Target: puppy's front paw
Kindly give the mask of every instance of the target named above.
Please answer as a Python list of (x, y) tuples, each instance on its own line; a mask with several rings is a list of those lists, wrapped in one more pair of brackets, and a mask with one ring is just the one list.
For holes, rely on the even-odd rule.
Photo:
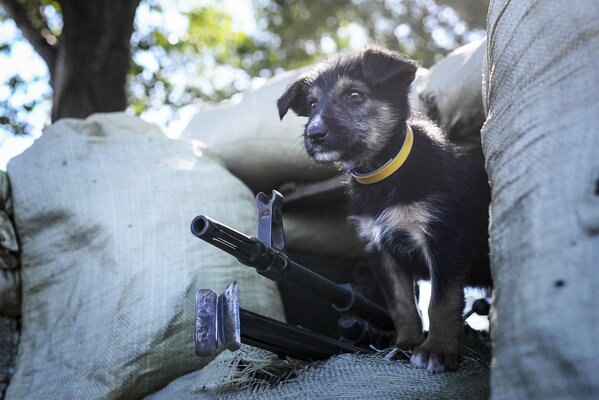
[(410, 360), (411, 365), (416, 368), (425, 369), (429, 372), (434, 373), (438, 373), (457, 369), (458, 365), (459, 356), (457, 352), (446, 352), (430, 350), (424, 347), (416, 347), (414, 350)]

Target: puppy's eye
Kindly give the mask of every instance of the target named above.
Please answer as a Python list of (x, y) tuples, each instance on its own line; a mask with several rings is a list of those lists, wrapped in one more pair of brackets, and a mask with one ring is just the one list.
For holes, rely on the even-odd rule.
[(317, 105), (317, 101), (315, 100), (311, 100), (313, 101), (310, 101), (309, 105), (311, 110), (315, 109), (316, 105)]
[(363, 94), (360, 92), (356, 90), (351, 90), (348, 94), (348, 99), (353, 100), (359, 100), (363, 99)]

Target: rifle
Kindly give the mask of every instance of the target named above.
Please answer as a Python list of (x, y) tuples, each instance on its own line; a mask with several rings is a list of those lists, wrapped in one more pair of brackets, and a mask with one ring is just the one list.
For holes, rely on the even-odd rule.
[(219, 343), (234, 352), (243, 343), (273, 351), (279, 354), (301, 359), (318, 359), (345, 352), (358, 352), (371, 351), (371, 345), (383, 347), (391, 343), (394, 337), (393, 324), (388, 312), (382, 307), (359, 294), (351, 284), (337, 284), (290, 259), (286, 254), (282, 216), (283, 196), (274, 190), (270, 198), (265, 193), (259, 193), (256, 197), (258, 208), (258, 238), (248, 236), (204, 215), (196, 216), (191, 225), (192, 234), (208, 243), (233, 256), (242, 264), (256, 269), (258, 273), (274, 281), (285, 280), (305, 289), (328, 301), (341, 315), (338, 322), (341, 338), (330, 338), (297, 326), (280, 322), (240, 308), (238, 298), (238, 286), (235, 281), (220, 295), (209, 289), (199, 290), (196, 299), (196, 355), (201, 356), (211, 355), (217, 348)]

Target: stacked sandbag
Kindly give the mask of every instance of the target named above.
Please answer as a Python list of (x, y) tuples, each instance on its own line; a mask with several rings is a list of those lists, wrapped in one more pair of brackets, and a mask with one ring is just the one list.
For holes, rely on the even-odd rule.
[(494, 349), (491, 389), (492, 399), (599, 399), (599, 296), (599, 71), (597, 64), (599, 53), (599, 8), (593, 0), (521, 1), (492, 0), (488, 17), (488, 40), (484, 92), (488, 116), (482, 132), (482, 142), (492, 187), (492, 223), (490, 231), (490, 246), (495, 295), (492, 329)]
[(83, 120), (65, 119), (53, 124), (32, 147), (9, 163), (8, 172), (12, 183), (16, 225), (22, 248), (22, 333), (15, 372), (7, 391), (7, 399), (105, 399), (140, 398), (161, 388), (177, 377), (203, 367), (209, 360), (197, 358), (194, 353), (194, 300), (197, 289), (210, 288), (220, 292), (232, 280), (239, 281), (241, 302), (243, 308), (281, 319), (282, 308), (275, 284), (236, 262), (233, 258), (193, 237), (188, 227), (197, 214), (207, 214), (244, 232), (256, 232), (256, 204), (251, 191), (222, 166), (205, 155), (201, 145), (168, 139), (154, 126), (123, 114), (99, 114)]
[(18, 255), (19, 247), (17, 236), (13, 224), (13, 207), (9, 180), (6, 172), (0, 171), (0, 315), (16, 317), (20, 314), (20, 290), (18, 269), (19, 265)]
[(19, 337), (18, 320), (20, 313), (20, 288), (18, 252), (19, 248), (16, 234), (13, 224), (13, 208), (9, 181), (6, 173), (0, 170), (0, 399), (2, 398), (14, 371), (15, 362)]
[(453, 51), (434, 65), (428, 70), (419, 70), (419, 74), (413, 84), (410, 99), (412, 107), (426, 115), (439, 125), (449, 140), (459, 145), (465, 150), (480, 152), (480, 133), (485, 117), (482, 95), (482, 69), (485, 52), (486, 38), (482, 38), (461, 47)]

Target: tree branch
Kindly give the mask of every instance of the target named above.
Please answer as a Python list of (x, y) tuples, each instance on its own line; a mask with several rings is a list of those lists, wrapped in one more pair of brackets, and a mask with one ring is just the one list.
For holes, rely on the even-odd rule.
[(47, 64), (49, 69), (52, 70), (54, 66), (57, 51), (56, 47), (48, 42), (48, 39), (50, 30), (48, 27), (36, 28), (30, 19), (24, 5), (16, 0), (0, 0), (0, 4), (4, 9), (7, 15), (14, 20), (17, 26), (21, 31), (23, 35), (30, 43), (35, 50)]

